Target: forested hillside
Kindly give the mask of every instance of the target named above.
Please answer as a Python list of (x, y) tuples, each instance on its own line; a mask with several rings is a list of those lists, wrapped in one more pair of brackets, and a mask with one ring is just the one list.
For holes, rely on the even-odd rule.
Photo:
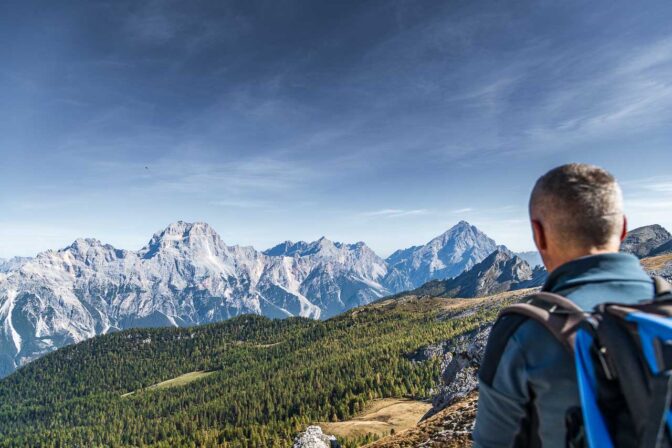
[[(257, 316), (243, 316), (221, 323), (191, 328), (131, 330), (98, 337), (60, 350), (32, 363), (0, 382), (0, 446), (178, 446), (287, 447), (295, 433), (311, 422), (345, 419), (357, 413), (370, 399), (382, 397), (429, 397), (438, 377), (440, 367), (437, 359), (414, 363), (407, 355), (418, 348), (471, 330), (493, 318), (502, 302), (485, 299), (462, 300), (410, 297), (387, 300), (357, 309), (327, 321), (316, 321), (300, 318), (273, 320)], [(194, 371), (215, 371), (201, 379), (182, 386), (164, 389), (145, 389), (152, 385)], [(464, 308), (474, 308), (478, 312), (464, 312)]]

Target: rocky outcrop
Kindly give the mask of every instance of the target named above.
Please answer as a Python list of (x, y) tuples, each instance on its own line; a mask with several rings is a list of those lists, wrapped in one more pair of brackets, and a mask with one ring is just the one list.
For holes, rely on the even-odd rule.
[(442, 370), (439, 388), (432, 401), (433, 408), (422, 418), (428, 418), (466, 396), (478, 388), (477, 372), (484, 354), (491, 326), (487, 326), (445, 342), (438, 347), (427, 349), (434, 353), (433, 357), (442, 356)]
[(640, 258), (663, 253), (656, 250), (672, 240), (672, 235), (664, 228), (657, 224), (637, 228), (629, 232), (626, 237), (621, 246), (621, 251), (628, 252)]
[(641, 264), (650, 275), (662, 277), (672, 283), (672, 252), (671, 254), (667, 254), (650, 257), (641, 260)]
[(294, 441), (293, 448), (338, 448), (340, 447), (334, 435), (325, 435), (319, 426), (310, 426), (306, 428), (305, 432), (299, 434)]
[(665, 243), (655, 248), (651, 251), (649, 255), (652, 256), (657, 256), (669, 254), (672, 254), (672, 239)]

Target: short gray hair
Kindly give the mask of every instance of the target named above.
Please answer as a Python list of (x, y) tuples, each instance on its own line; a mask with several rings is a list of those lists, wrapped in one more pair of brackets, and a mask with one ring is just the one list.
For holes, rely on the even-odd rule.
[(623, 223), (623, 202), (621, 190), (614, 176), (602, 168), (588, 164), (570, 163), (553, 169), (538, 179), (530, 197), (530, 214), (533, 219), (537, 218), (552, 229), (570, 245), (577, 247), (604, 247), (616, 236), (620, 236)]

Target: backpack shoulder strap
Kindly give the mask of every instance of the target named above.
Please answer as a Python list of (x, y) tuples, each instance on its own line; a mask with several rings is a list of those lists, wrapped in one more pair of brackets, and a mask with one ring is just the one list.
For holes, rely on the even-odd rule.
[(480, 378), (487, 384), (491, 386), (502, 355), (509, 339), (522, 324), (529, 319), (535, 320), (550, 332), (553, 336), (569, 353), (573, 354), (574, 339), (577, 327), (584, 317), (584, 313), (582, 309), (568, 299), (556, 294), (545, 292), (540, 292), (530, 296), (523, 302), (508, 306), (501, 311), (493, 327), (487, 344), (484, 358), (479, 371)]
[(559, 343), (573, 355), (574, 340), (577, 326), (584, 319), (584, 314), (583, 310), (570, 300), (557, 294), (545, 292), (541, 292), (531, 296), (526, 303), (518, 303), (505, 308), (501, 311), (500, 316), (513, 313), (522, 315), (528, 318), (534, 319), (550, 332)]
[(659, 276), (651, 276), (654, 284), (655, 298), (658, 298), (672, 293), (672, 285), (667, 281), (663, 278)]

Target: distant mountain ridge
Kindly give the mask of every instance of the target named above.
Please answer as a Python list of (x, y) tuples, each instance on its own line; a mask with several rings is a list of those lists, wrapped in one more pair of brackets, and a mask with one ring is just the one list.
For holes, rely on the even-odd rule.
[(27, 257), (12, 257), (14, 258), (6, 259), (0, 258), (0, 273), (6, 273), (10, 271), (14, 270), (18, 268), (23, 264), (31, 260), (31, 258)]
[(522, 252), (515, 252), (515, 255), (519, 257), (528, 263), (532, 267), (543, 266), (543, 261), (539, 252), (537, 251), (526, 251)]
[(465, 221), (461, 221), (443, 234), (435, 238), (423, 246), (416, 246), (394, 252), (387, 260), (389, 272), (383, 283), (389, 288), (397, 292), (416, 288), (427, 282), (438, 278), (443, 279), (455, 277), (484, 259), (491, 253), (497, 249), (497, 243), (474, 226)]
[(542, 286), (547, 276), (547, 271), (542, 267), (533, 268), (524, 260), (505, 248), (500, 247), (485, 259), (457, 277), (441, 281), (437, 280), (432, 281), (413, 291), (412, 294), (421, 295), (448, 297), (480, 297), (495, 294), (502, 292)]
[[(532, 261), (540, 259), (536, 253), (514, 254), (465, 221), (461, 221), (446, 232), (423, 245), (396, 251), (384, 261), (363, 242), (348, 244), (333, 242), (324, 237), (314, 242), (285, 242), (262, 252), (253, 248), (225, 244), (209, 224), (178, 222), (153, 235), (147, 245), (138, 251), (122, 250), (94, 239), (78, 239), (63, 250), (42, 252), (35, 257), (0, 260), (0, 376), (51, 350), (101, 334), (134, 327), (189, 326), (217, 321), (248, 313), (278, 318), (293, 316), (328, 318), (344, 311), (402, 291), (415, 290), (426, 294), (470, 297), (540, 285), (545, 275), (543, 267), (532, 268), (522, 257)], [(659, 225), (632, 230), (624, 244), (624, 249), (646, 255), (665, 253), (670, 245), (669, 233)]]
[(364, 243), (346, 244), (331, 241), (324, 237), (314, 242), (285, 242), (262, 252), (251, 247), (231, 246), (224, 243), (214, 229), (205, 223), (188, 223), (180, 221), (153, 235), (147, 245), (138, 251), (121, 250), (92, 238), (78, 239), (65, 249), (44, 252), (33, 258), (2, 262), (0, 276), (0, 376), (40, 355), (62, 346), (81, 341), (96, 335), (133, 327), (187, 326), (213, 322), (248, 313), (277, 317), (300, 316), (314, 318), (326, 318), (394, 293), (418, 287), (427, 280), (457, 275), (487, 257), (498, 246), (475, 227), (463, 221), (425, 245), (398, 251), (385, 261)]

